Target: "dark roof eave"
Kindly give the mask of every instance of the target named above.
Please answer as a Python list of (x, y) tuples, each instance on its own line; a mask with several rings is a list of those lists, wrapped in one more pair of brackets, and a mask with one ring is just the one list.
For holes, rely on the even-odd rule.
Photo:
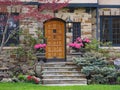
[[(69, 3), (67, 7), (76, 7), (74, 8), (81, 7), (93, 7), (106, 8), (120, 8), (120, 5), (100, 5), (97, 3)], [(35, 2), (24, 2), (24, 4), (29, 5), (41, 5), (43, 3)]]
[(120, 8), (120, 5), (99, 5), (99, 8)]
[(70, 3), (70, 5), (69, 3), (67, 7), (98, 7), (98, 4), (96, 3)]
[[(97, 7), (99, 5), (96, 3), (69, 3), (67, 7)], [(43, 3), (35, 2), (25, 2), (26, 5), (41, 5)]]

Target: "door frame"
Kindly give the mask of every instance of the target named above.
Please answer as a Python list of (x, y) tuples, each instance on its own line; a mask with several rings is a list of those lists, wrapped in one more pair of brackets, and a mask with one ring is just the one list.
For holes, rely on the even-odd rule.
[[(47, 62), (62, 62), (66, 61), (66, 54), (67, 56), (66, 51), (66, 23), (63, 19), (59, 18), (53, 18), (49, 19), (43, 22), (43, 34), (45, 38), (45, 23), (49, 21), (59, 21), (63, 22), (65, 26), (64, 29), (64, 35), (65, 39), (64, 37), (65, 44), (64, 42), (64, 47), (65, 51), (64, 49), (65, 58), (61, 60), (62, 59), (54, 59), (54, 58), (51, 60), (47, 60)], [(45, 40), (44, 42), (46, 42)]]

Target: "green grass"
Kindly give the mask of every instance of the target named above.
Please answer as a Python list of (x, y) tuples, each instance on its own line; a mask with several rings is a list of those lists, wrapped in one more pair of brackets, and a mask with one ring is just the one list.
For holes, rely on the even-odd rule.
[(80, 86), (43, 86), (34, 84), (26, 83), (0, 83), (0, 90), (120, 90), (120, 85), (94, 85)]

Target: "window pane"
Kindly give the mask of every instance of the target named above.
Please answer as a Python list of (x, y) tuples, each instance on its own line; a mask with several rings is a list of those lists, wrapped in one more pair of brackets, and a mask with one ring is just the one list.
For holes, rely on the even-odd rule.
[(114, 46), (115, 45), (119, 45), (120, 43), (120, 17), (113, 17), (112, 20), (112, 29), (113, 41)]
[(109, 42), (110, 40), (109, 31), (110, 33), (109, 28), (109, 18), (103, 18), (102, 21), (102, 33), (101, 37), (102, 35), (101, 39), (102, 37), (101, 41), (104, 43), (105, 42)]
[(101, 41), (104, 42), (108, 42), (108, 41), (112, 42), (113, 47), (114, 46), (116, 46), (120, 45), (120, 17), (118, 16), (102, 16), (101, 19), (101, 23), (100, 21), (101, 25)]
[(77, 37), (80, 37), (81, 31), (80, 22), (74, 22), (73, 25), (73, 41), (75, 41)]
[[(18, 25), (19, 27), (19, 21), (14, 18), (14, 16), (18, 16), (18, 14), (11, 14), (10, 18), (8, 20), (8, 18), (7, 14), (0, 14), (0, 44), (2, 40), (2, 35), (5, 27), (6, 25), (7, 19), (9, 23), (8, 26), (7, 31), (5, 37), (6, 35), (5, 40), (9, 39), (7, 38), (10, 37), (10, 39), (8, 41), (5, 46), (16, 45), (19, 43), (19, 37), (17, 33), (17, 32), (19, 28)], [(12, 36), (10, 36), (10, 35), (11, 35)]]

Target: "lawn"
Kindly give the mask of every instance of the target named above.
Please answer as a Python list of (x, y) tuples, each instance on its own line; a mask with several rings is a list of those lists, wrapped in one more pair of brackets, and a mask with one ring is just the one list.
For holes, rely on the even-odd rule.
[(0, 90), (120, 90), (120, 85), (94, 85), (80, 86), (43, 86), (34, 84), (26, 83), (0, 83)]

